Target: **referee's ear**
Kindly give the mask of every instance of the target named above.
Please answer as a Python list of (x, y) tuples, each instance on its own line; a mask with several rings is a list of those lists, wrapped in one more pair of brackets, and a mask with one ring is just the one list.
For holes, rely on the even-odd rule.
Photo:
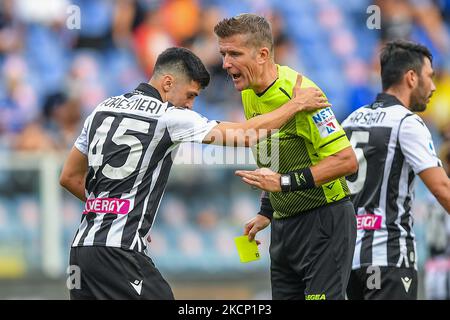
[(260, 47), (257, 57), (257, 63), (260, 64), (264, 64), (272, 60), (271, 53), (270, 49), (269, 49), (266, 47), (262, 47), (261, 49)]

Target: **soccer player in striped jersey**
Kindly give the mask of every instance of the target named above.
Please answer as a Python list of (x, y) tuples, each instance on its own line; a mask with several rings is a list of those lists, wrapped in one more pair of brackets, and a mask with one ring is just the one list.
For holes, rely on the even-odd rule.
[(279, 128), (298, 112), (312, 110), (329, 106), (317, 90), (306, 90), (296, 86), (294, 99), (289, 101), (281, 108), (269, 114), (256, 117), (243, 123), (219, 122), (209, 120), (192, 110), (194, 101), (199, 92), (209, 84), (210, 76), (200, 59), (189, 50), (182, 48), (169, 48), (158, 56), (150, 83), (142, 83), (132, 92), (109, 98), (99, 104), (89, 116), (64, 165), (60, 179), (61, 185), (84, 202), (85, 207), (80, 224), (73, 241), (70, 253), (70, 264), (78, 267), (81, 273), (81, 286), (70, 290), (71, 299), (174, 299), (172, 290), (153, 263), (147, 253), (150, 232), (168, 179), (173, 159), (181, 142), (211, 143), (225, 145), (249, 145), (270, 130)]
[[(269, 166), (255, 171), (241, 171), (235, 172), (247, 183), (269, 192), (263, 194), (261, 211), (244, 228), (250, 239), (272, 222), (271, 242), (270, 246), (272, 299), (344, 299), (350, 272), (356, 233), (355, 213), (349, 198), (349, 192), (344, 176), (357, 171), (357, 159), (344, 131), (337, 121), (330, 107), (317, 112), (299, 113), (280, 129), (279, 133), (266, 140), (268, 144), (279, 142), (279, 153), (274, 155), (271, 166), (258, 156), (258, 167)], [(273, 39), (270, 25), (264, 17), (252, 14), (242, 14), (235, 17), (223, 19), (215, 27), (224, 68), (232, 78), (235, 88), (241, 92), (245, 115), (247, 119), (276, 110), (290, 99), (299, 73), (286, 66), (277, 65), (274, 60)], [(301, 86), (318, 88), (313, 81), (302, 75)], [(279, 164), (277, 169), (273, 164)]]
[(450, 212), (450, 182), (435, 151), (431, 134), (423, 121), (415, 112), (424, 111), (435, 88), (433, 81), (432, 55), (427, 48), (419, 44), (398, 40), (387, 44), (383, 49), (380, 57), (382, 86), (383, 90), (372, 104), (361, 107), (348, 116), (343, 125), (359, 159), (359, 172), (347, 178), (357, 216), (357, 237), (352, 270), (347, 293), (349, 299), (417, 299), (417, 255), (411, 207), (414, 197), (414, 185), (417, 174), (447, 212)]

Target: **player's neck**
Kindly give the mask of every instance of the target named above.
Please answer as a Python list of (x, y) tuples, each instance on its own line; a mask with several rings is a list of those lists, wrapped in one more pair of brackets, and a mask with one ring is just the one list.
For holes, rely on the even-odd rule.
[(396, 87), (392, 87), (384, 91), (387, 94), (389, 94), (396, 97), (402, 104), (404, 106), (409, 109), (410, 109), (410, 92), (407, 91), (402, 88)]
[(254, 92), (257, 94), (264, 92), (270, 86), (277, 80), (278, 76), (278, 69), (276, 64), (274, 63), (269, 63), (265, 66), (263, 71), (260, 77), (260, 81), (258, 81), (257, 85), (253, 87)]

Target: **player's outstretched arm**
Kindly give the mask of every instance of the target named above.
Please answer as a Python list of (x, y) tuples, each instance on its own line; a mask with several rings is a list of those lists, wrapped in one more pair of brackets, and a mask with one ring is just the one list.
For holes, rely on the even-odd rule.
[[(355, 173), (358, 169), (358, 163), (352, 147), (348, 147), (338, 152), (329, 156), (310, 168), (293, 171), (290, 173), (295, 174), (302, 174), (306, 178), (303, 180), (297, 179), (301, 182), (295, 186), (300, 188), (292, 191), (311, 188), (322, 185), (335, 179)], [(281, 192), (281, 174), (274, 172), (266, 167), (252, 171), (238, 170), (234, 173), (241, 177), (244, 182), (250, 185), (269, 192)], [(292, 179), (293, 182), (298, 180), (296, 179)]]
[(251, 146), (267, 136), (269, 130), (273, 130), (278, 129), (291, 119), (297, 113), (303, 111), (312, 111), (331, 106), (320, 90), (316, 88), (301, 88), (301, 78), (299, 75), (294, 89), (293, 98), (282, 106), (271, 112), (266, 114), (260, 115), (250, 119), (243, 123), (221, 122), (210, 131), (203, 140), (203, 143), (211, 143), (219, 145), (240, 146)]
[(70, 152), (65, 162), (62, 172), (60, 176), (60, 185), (62, 186), (75, 196), (81, 200), (86, 202), (85, 189), (85, 184), (86, 176), (88, 169), (88, 160), (86, 155), (81, 152), (75, 147), (73, 147)]
[(433, 194), (442, 206), (444, 207), (448, 214), (450, 214), (450, 180), (442, 167), (435, 167), (426, 169), (419, 173), (419, 175), (422, 180), (427, 187)]

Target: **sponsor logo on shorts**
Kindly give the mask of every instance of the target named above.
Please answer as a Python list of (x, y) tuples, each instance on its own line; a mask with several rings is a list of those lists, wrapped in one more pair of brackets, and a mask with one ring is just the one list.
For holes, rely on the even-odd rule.
[(86, 200), (85, 209), (82, 214), (86, 214), (90, 212), (101, 213), (124, 214), (128, 214), (130, 207), (130, 202), (129, 200), (113, 198), (97, 198), (91, 199)]
[(305, 296), (305, 300), (326, 300), (326, 295), (324, 294), (310, 294)]
[(357, 229), (360, 230), (377, 230), (381, 228), (382, 217), (378, 215), (370, 214), (366, 214), (364, 215), (357, 215)]
[(401, 277), (402, 282), (404, 286), (406, 292), (407, 294), (409, 290), (412, 283), (412, 278), (406, 277)]
[(137, 293), (139, 296), (141, 293), (143, 280), (135, 280), (134, 282), (130, 282), (130, 283), (134, 289)]

